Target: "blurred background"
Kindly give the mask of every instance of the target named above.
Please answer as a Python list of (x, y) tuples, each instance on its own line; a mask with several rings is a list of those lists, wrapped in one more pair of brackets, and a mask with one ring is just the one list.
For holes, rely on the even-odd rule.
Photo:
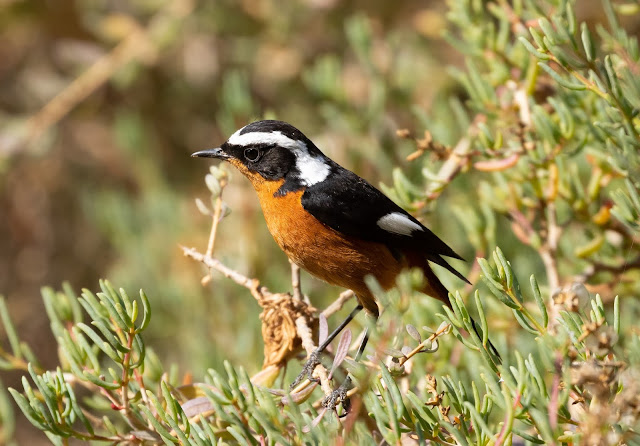
[[(0, 0), (0, 286), (22, 338), (30, 344), (47, 369), (58, 362), (39, 291), (46, 284), (58, 289), (65, 280), (75, 289), (98, 290), (98, 279), (107, 278), (133, 295), (142, 287), (153, 303), (153, 320), (145, 338), (165, 364), (175, 363), (198, 378), (209, 367), (219, 368), (224, 358), (255, 373), (263, 362), (257, 303), (245, 290), (218, 275), (207, 286), (202, 286), (203, 267), (182, 255), (179, 244), (206, 249), (210, 220), (198, 211), (193, 199), (209, 197), (203, 180), (210, 162), (189, 157), (192, 152), (222, 143), (234, 130), (258, 118), (276, 118), (293, 123), (333, 159), (376, 184), (392, 182), (392, 167), (400, 166), (409, 178), (420, 178), (420, 166), (403, 160), (416, 149), (412, 142), (396, 137), (396, 130), (407, 128), (419, 134), (427, 127), (442, 144), (455, 144), (466, 126), (458, 121), (448, 98), (459, 93), (446, 68), (462, 64), (462, 56), (444, 40), (447, 6), (444, 1), (310, 0), (283, 2), (272, 0), (214, 1), (176, 0)], [(278, 291), (290, 289), (289, 264), (266, 230), (254, 192), (240, 174), (234, 172), (224, 197), (233, 213), (221, 225), (215, 255), (228, 265)], [(429, 225), (468, 259), (476, 255), (457, 225), (442, 225), (449, 214), (444, 210), (428, 217)], [(303, 275), (303, 288), (320, 308), (340, 292)], [(22, 445), (45, 437), (23, 422), (17, 436)], [(443, 200), (464, 201), (464, 187), (454, 187)], [(16, 386), (20, 374), (0, 374), (4, 385)], [(587, 1), (580, 15), (596, 14)], [(529, 273), (542, 270), (538, 260), (533, 259)]]

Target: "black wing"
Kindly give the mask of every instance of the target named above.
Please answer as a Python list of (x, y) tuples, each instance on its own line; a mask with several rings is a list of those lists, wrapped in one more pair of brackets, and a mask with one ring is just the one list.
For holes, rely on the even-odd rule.
[[(447, 263), (441, 256), (463, 259), (426, 227), (365, 180), (336, 164), (329, 179), (308, 187), (301, 199), (304, 209), (324, 224), (346, 235), (385, 244), (394, 252), (403, 249), (421, 252), (431, 261), (444, 267), (461, 279), (468, 282), (466, 278)], [(381, 218), (391, 214), (399, 214), (407, 218), (406, 234), (381, 228), (378, 224)], [(409, 230), (413, 226), (417, 230)]]

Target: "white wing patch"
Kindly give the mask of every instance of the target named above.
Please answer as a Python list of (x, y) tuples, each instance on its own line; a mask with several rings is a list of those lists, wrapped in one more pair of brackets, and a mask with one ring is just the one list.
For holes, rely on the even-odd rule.
[(290, 149), (296, 157), (296, 166), (300, 173), (300, 182), (307, 187), (324, 181), (330, 173), (330, 167), (325, 160), (324, 157), (314, 156), (310, 154), (306, 144), (302, 141), (292, 139), (278, 131), (272, 132), (252, 132), (241, 134), (242, 128), (233, 134), (227, 142), (232, 145), (245, 146), (256, 144), (271, 144), (276, 145)]
[(385, 231), (401, 235), (410, 236), (413, 231), (421, 231), (423, 230), (421, 226), (412, 220), (406, 215), (399, 212), (392, 212), (382, 217), (377, 221), (377, 225)]

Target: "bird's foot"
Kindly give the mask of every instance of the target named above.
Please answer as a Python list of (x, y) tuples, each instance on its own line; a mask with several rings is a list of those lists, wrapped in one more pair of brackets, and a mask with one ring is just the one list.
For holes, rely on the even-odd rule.
[(328, 395), (322, 400), (322, 406), (329, 410), (335, 410), (339, 403), (342, 405), (345, 411), (345, 415), (349, 412), (350, 406), (350, 400), (348, 397), (348, 391), (352, 388), (352, 383), (351, 379), (348, 375), (344, 382), (338, 388)]
[(309, 358), (306, 363), (303, 367), (300, 373), (295, 379), (290, 386), (290, 389), (293, 389), (301, 383), (306, 377), (309, 381), (318, 383), (320, 379), (313, 377), (313, 373), (317, 365), (321, 362), (319, 358), (321, 353), (316, 350), (309, 355)]

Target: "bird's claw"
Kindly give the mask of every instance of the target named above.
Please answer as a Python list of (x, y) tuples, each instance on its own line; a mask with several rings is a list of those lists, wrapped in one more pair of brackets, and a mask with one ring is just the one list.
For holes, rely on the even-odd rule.
[(322, 400), (322, 406), (329, 410), (334, 410), (341, 403), (345, 411), (345, 414), (349, 412), (350, 406), (350, 400), (348, 397), (348, 392), (351, 388), (351, 378), (347, 377), (340, 387), (339, 387), (328, 395)]
[(309, 381), (318, 383), (319, 379), (312, 376), (316, 366), (320, 364), (320, 358), (319, 360), (320, 353), (314, 350), (309, 356), (309, 358), (306, 363), (303, 367), (300, 373), (295, 379), (290, 386), (290, 390), (294, 388), (302, 382), (306, 377)]

